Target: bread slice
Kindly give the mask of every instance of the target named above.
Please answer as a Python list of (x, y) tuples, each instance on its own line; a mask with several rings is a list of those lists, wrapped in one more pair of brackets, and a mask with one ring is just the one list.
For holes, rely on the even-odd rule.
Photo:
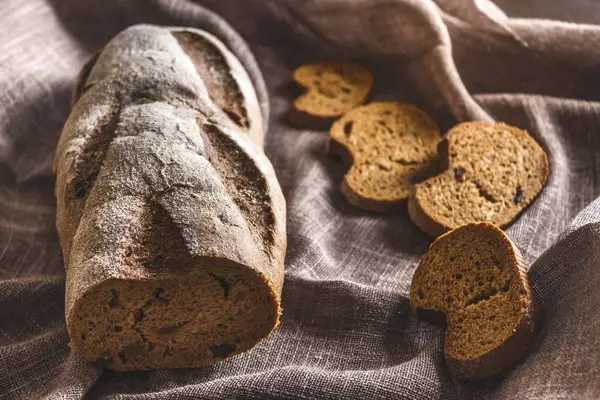
[(294, 82), (305, 92), (294, 101), (293, 107), (288, 116), (290, 121), (296, 126), (308, 128), (328, 128), (335, 119), (356, 107), (364, 103), (372, 87), (373, 78), (369, 71), (357, 64), (349, 62), (323, 62), (313, 64), (303, 65), (295, 70), (293, 76)]
[(237, 59), (212, 35), (193, 29), (137, 25), (120, 32), (84, 69), (77, 85), (73, 108), (61, 135), (55, 155), (57, 211), (57, 227), (65, 261), (66, 275), (66, 323), (72, 346), (85, 360), (98, 360), (115, 370), (194, 367), (209, 364), (248, 350), (270, 334), (279, 321), (285, 250), (285, 202), (274, 172), (261, 147), (263, 139), (262, 117), (252, 83)]
[(443, 173), (417, 185), (409, 201), (409, 215), (416, 225), (432, 236), (436, 236), (466, 223), (489, 221), (500, 227), (504, 227), (514, 220), (523, 209), (532, 202), (542, 189), (548, 176), (548, 160), (544, 151), (527, 132), (503, 123), (477, 122), (467, 122), (459, 125), (450, 130), (439, 146), (439, 156)]
[(440, 139), (439, 129), (435, 122), (423, 111), (411, 105), (392, 102), (375, 102), (355, 109), (346, 114), (332, 125), (330, 132), (329, 152), (332, 156), (341, 158), (350, 168), (345, 176), (341, 186), (341, 191), (350, 203), (363, 209), (379, 211), (392, 211), (404, 206), (415, 182), (432, 175), (436, 167), (436, 146)]
[(475, 223), (462, 226), (438, 238), (423, 257), (412, 279), (410, 295), (410, 302), (417, 314), (435, 324), (447, 327), (444, 349), (446, 364), (453, 374), (464, 380), (478, 380), (490, 377), (502, 371), (523, 356), (532, 338), (534, 330), (534, 309), (531, 294), (526, 275), (526, 267), (519, 251), (502, 230), (489, 223)]

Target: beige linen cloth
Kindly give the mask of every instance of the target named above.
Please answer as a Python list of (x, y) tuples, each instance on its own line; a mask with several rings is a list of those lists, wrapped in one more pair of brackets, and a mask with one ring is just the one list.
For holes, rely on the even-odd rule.
[[(497, 6), (486, 0), (211, 0), (197, 1), (0, 0), (0, 399), (180, 399), (184, 398), (463, 399), (505, 398), (534, 399), (600, 398), (600, 26), (535, 19), (509, 18), (501, 8), (511, 6), (522, 15), (534, 15), (527, 5), (538, 5), (547, 17), (600, 22), (600, 11), (593, 1), (567, 0), (564, 13), (553, 6), (559, 0), (500, 0)], [(199, 369), (117, 373), (83, 361), (69, 348), (64, 318), (64, 277), (62, 257), (54, 227), (55, 204), (50, 164), (55, 142), (69, 110), (70, 94), (77, 72), (87, 58), (124, 27), (141, 22), (199, 27), (213, 32), (228, 44), (251, 72), (265, 109), (271, 108), (265, 151), (273, 163), (288, 203), (288, 249), (283, 297), (284, 318), (272, 336), (250, 351), (225, 362)], [(414, 103), (433, 115), (444, 131), (457, 122), (475, 119), (499, 120), (527, 129), (548, 153), (552, 171), (544, 191), (507, 231), (531, 265), (529, 276), (543, 316), (528, 358), (503, 375), (483, 383), (467, 384), (453, 379), (442, 364), (443, 331), (414, 317), (407, 299), (412, 274), (431, 240), (412, 224), (405, 211), (383, 216), (351, 208), (337, 190), (345, 171), (325, 156), (326, 132), (294, 129), (283, 120), (291, 100), (288, 89), (292, 70), (299, 64), (324, 59), (358, 59), (375, 73), (374, 100), (396, 100)]]

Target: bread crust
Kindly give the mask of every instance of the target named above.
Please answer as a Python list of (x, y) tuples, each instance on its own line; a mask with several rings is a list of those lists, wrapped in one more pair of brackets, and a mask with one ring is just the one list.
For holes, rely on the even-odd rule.
[(413, 188), (407, 202), (408, 206), (408, 214), (411, 219), (419, 229), (433, 237), (437, 237), (449, 231), (449, 228), (438, 222), (432, 217), (424, 211), (420, 204), (416, 199), (416, 188)]
[[(278, 324), (286, 245), (285, 202), (273, 168), (262, 151), (264, 136), (262, 116), (252, 83), (243, 67), (218, 39), (205, 32), (189, 28), (166, 28), (139, 24), (125, 30), (110, 41), (100, 53), (84, 66), (75, 90), (73, 108), (60, 137), (55, 156), (57, 211), (57, 226), (67, 272), (66, 315), (71, 344), (87, 360), (106, 360), (110, 368), (121, 370), (203, 366), (251, 348)], [(218, 322), (218, 309), (204, 318), (185, 304), (234, 310), (244, 306), (244, 296), (251, 300), (247, 306), (266, 317), (265, 322)], [(191, 339), (207, 324), (214, 324), (214, 343), (201, 348), (202, 339)], [(161, 321), (174, 317), (169, 334), (153, 335)], [(190, 281), (212, 294), (198, 300)], [(235, 308), (229, 294), (245, 291)], [(99, 333), (119, 320), (112, 335)], [(245, 334), (232, 335), (232, 326)], [(223, 298), (215, 299), (221, 285)], [(130, 351), (133, 344), (144, 353)], [(230, 342), (218, 342), (226, 336)], [(117, 287), (121, 300), (114, 295)]]

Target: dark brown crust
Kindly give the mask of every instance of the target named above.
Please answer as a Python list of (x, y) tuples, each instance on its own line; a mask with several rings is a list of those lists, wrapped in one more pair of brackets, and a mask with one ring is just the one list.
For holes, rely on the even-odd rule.
[[(247, 110), (243, 105), (244, 101), (242, 92), (231, 74), (226, 73), (229, 67), (225, 58), (211, 42), (200, 36), (190, 32), (182, 31), (174, 31), (172, 34), (177, 40), (182, 48), (192, 60), (198, 73), (201, 77), (205, 84), (213, 102), (226, 112), (228, 116), (235, 124), (244, 129), (250, 129), (250, 123)], [(202, 59), (207, 54), (209, 54), (210, 60)], [(210, 70), (206, 67), (209, 63), (213, 66)], [(217, 70), (220, 76), (215, 76)]]
[(257, 243), (265, 243), (267, 248), (276, 245), (275, 233), (270, 228), (275, 222), (276, 217), (271, 206), (273, 201), (269, 193), (267, 180), (253, 162), (250, 156), (239, 150), (239, 146), (220, 130), (218, 126), (210, 124), (203, 124), (203, 129), (206, 140), (215, 156), (210, 157), (210, 161), (219, 173), (230, 195), (234, 200), (244, 215), (248, 224), (252, 227), (252, 232), (255, 236)]
[[(264, 132), (262, 120), (262, 113), (257, 102), (248, 101), (248, 95), (250, 80), (240, 63), (232, 58), (225, 55), (213, 41), (191, 30), (172, 28), (171, 32), (183, 50), (190, 58), (203, 81), (213, 102), (226, 114), (227, 118), (241, 130), (248, 133), (254, 142), (262, 148), (264, 140)], [(230, 72), (237, 69), (237, 74)]]
[[(418, 185), (416, 185), (411, 192), (408, 201), (408, 214), (412, 221), (424, 232), (433, 237), (437, 237), (449, 231), (450, 229), (437, 221), (425, 212), (416, 198), (416, 192)], [(449, 166), (449, 143), (446, 137), (437, 145), (440, 170), (441, 172), (448, 170)]]
[[(63, 186), (66, 199), (64, 207), (57, 212), (57, 226), (65, 225), (71, 227), (75, 227), (79, 225), (89, 195), (95, 184), (97, 176), (104, 161), (109, 146), (115, 136), (120, 110), (120, 105), (117, 100), (106, 108), (107, 112), (97, 121), (96, 127), (85, 139), (80, 152), (71, 165), (67, 182)], [(70, 255), (72, 242), (75, 232), (73, 234), (59, 235), (66, 269), (69, 267), (68, 259)], [(93, 65), (85, 66), (91, 70)], [(59, 187), (59, 180), (57, 180), (57, 190)]]
[(74, 105), (90, 86), (86, 86), (87, 80), (90, 73), (100, 54), (100, 52), (97, 52), (85, 63), (78, 75), (75, 91), (74, 89), (72, 99), (71, 105)]

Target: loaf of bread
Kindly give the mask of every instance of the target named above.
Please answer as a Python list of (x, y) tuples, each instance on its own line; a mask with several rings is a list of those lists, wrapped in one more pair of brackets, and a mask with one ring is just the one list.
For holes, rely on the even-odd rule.
[(420, 316), (436, 324), (447, 327), (444, 350), (447, 366), (454, 375), (464, 380), (478, 380), (487, 378), (500, 372), (521, 358), (525, 353), (532, 339), (535, 325), (534, 308), (530, 288), (527, 280), (525, 264), (519, 251), (502, 230), (489, 223), (476, 223), (462, 226), (438, 238), (423, 257), (412, 279), (410, 297), (411, 305)]
[(117, 370), (192, 367), (206, 365), (252, 348), (278, 325), (286, 243), (284, 199), (272, 167), (262, 151), (263, 133), (262, 115), (252, 82), (240, 63), (216, 37), (199, 30), (138, 25), (119, 33), (84, 67), (75, 91), (73, 107), (59, 141), (55, 157), (57, 212), (57, 226), (66, 266), (66, 319), (72, 347), (87, 360), (105, 360), (108, 367)]

